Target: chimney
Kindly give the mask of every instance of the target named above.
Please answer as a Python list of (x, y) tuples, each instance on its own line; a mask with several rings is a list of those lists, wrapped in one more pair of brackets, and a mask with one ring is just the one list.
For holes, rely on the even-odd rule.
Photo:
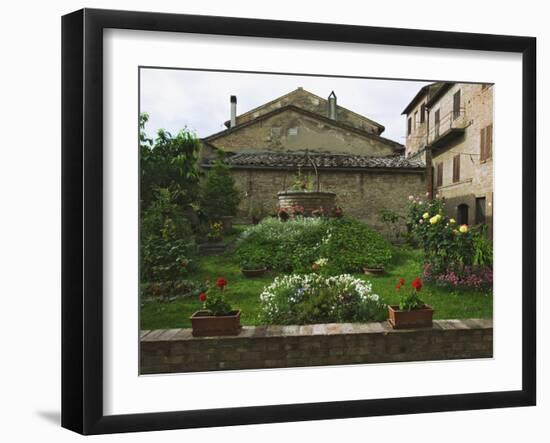
[(335, 120), (337, 119), (337, 98), (334, 92), (335, 91), (332, 91), (328, 98), (328, 108), (327, 112), (328, 114), (328, 118)]
[(235, 95), (231, 95), (230, 98), (230, 128), (232, 128), (237, 125), (236, 124), (236, 116), (237, 110), (236, 112), (237, 104), (237, 98)]

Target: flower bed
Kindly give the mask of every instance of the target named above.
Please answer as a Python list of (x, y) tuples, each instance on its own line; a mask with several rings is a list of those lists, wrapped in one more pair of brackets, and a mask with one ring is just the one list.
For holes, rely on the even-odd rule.
[(315, 274), (309, 274), (301, 275), (293, 274), (278, 277), (268, 286), (264, 289), (260, 296), (261, 310), (260, 317), (262, 322), (266, 324), (297, 324), (351, 322), (359, 322), (385, 319), (386, 314), (386, 305), (381, 302), (377, 294), (372, 293), (372, 288), (370, 283), (347, 274), (328, 277)]

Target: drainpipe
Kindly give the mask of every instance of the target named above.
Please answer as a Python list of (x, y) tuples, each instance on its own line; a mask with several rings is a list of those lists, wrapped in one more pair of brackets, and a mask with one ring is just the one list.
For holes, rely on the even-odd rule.
[(428, 199), (433, 200), (434, 179), (433, 174), (433, 169), (432, 152), (429, 146), (429, 142), (430, 114), (430, 109), (426, 106), (426, 149), (425, 147), (426, 177), (427, 187)]

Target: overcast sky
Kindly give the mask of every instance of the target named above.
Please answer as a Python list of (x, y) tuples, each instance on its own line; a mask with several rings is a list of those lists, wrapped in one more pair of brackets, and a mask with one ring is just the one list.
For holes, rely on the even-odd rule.
[(402, 111), (425, 82), (337, 78), (260, 74), (214, 72), (159, 69), (141, 69), (140, 111), (149, 113), (150, 119), (145, 129), (149, 136), (154, 136), (160, 127), (174, 133), (185, 126), (191, 129), (201, 138), (224, 129), (224, 122), (230, 119), (230, 95), (237, 95), (237, 111), (238, 115), (283, 95), (301, 86), (305, 89), (325, 99), (333, 89), (337, 97), (338, 104), (375, 121), (385, 126), (383, 136), (403, 144), (405, 140), (405, 117), (401, 115)]

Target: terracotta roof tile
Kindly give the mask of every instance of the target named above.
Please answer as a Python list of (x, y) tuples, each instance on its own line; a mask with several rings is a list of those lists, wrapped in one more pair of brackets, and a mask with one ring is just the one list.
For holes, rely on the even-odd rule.
[[(425, 168), (425, 163), (419, 158), (407, 158), (403, 155), (382, 157), (341, 154), (304, 152), (265, 152), (245, 153), (237, 153), (226, 156), (225, 163), (232, 166), (247, 167), (293, 168), (302, 167), (311, 167), (310, 161), (313, 160), (316, 166), (321, 169), (330, 168), (354, 168), (352, 169), (363, 168), (404, 169), (421, 169)], [(204, 164), (207, 166), (211, 161), (205, 160)]]

